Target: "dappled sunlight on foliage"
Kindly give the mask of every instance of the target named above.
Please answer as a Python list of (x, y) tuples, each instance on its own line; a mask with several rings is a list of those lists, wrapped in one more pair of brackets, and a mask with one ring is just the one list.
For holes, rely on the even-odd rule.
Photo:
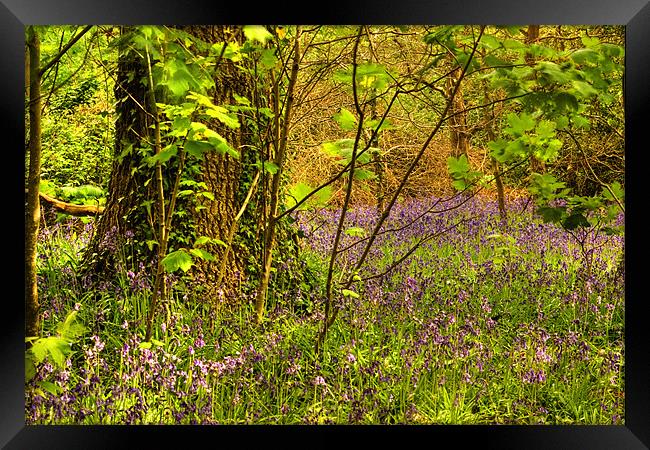
[(216, 26), (148, 26), (27, 27), (33, 64), (26, 106), (26, 209), (29, 219), (25, 268), (29, 285), (24, 418), (28, 424), (625, 424), (625, 288), (624, 29), (618, 26)]

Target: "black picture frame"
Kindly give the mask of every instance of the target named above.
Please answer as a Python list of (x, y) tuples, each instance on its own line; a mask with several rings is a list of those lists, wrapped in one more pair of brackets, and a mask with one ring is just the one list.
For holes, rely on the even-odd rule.
[[(392, 438), (400, 439), (397, 443), (429, 446), (450, 445), (463, 448), (534, 449), (641, 449), (650, 447), (650, 351), (643, 283), (645, 279), (643, 225), (644, 195), (643, 156), (649, 149), (644, 137), (650, 106), (650, 5), (647, 0), (513, 0), (457, 1), (387, 0), (310, 4), (279, 1), (261, 3), (241, 2), (162, 0), (3, 0), (0, 4), (0, 31), (4, 159), (3, 225), (4, 249), (16, 242), (16, 253), (0, 250), (5, 263), (1, 272), (7, 288), (2, 313), (0, 392), (0, 445), (7, 449), (74, 448), (117, 448), (150, 447), (171, 447), (195, 445), (199, 439), (212, 446), (250, 444), (252, 440), (285, 445), (311, 446), (313, 442), (352, 445), (388, 442)], [(24, 144), (24, 26), (34, 24), (170, 24), (244, 23), (337, 24), (626, 24), (626, 77), (625, 81), (626, 127), (626, 241), (631, 244), (626, 247), (625, 426), (362, 426), (202, 427), (182, 426), (26, 426), (24, 420), (24, 305), (21, 300), (24, 248), (20, 243), (24, 233), (23, 223), (18, 219), (25, 206), (19, 203), (24, 187), (24, 155), (18, 151)]]

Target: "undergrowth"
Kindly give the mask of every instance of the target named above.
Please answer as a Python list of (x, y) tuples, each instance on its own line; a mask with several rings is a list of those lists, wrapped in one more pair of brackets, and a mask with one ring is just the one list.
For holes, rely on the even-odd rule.
[[(322, 292), (307, 285), (271, 292), (267, 319), (260, 328), (253, 328), (251, 299), (242, 298), (240, 307), (215, 306), (217, 300), (198, 297), (180, 280), (169, 280), (171, 296), (161, 308), (152, 343), (142, 343), (151, 282), (148, 267), (123, 265), (119, 278), (99, 286), (90, 286), (77, 274), (80, 255), (93, 230), (91, 223), (82, 228), (62, 223), (43, 230), (39, 242), (39, 290), (44, 320), (44, 336), (57, 336), (57, 328), (73, 310), (86, 331), (73, 339), (68, 356), (58, 363), (47, 357), (35, 366), (35, 375), (26, 384), (26, 421), (31, 424), (244, 424), (347, 423), (358, 424), (624, 424), (624, 273), (620, 264), (624, 238), (594, 234), (586, 239), (594, 261), (588, 275), (576, 240), (555, 225), (545, 224), (514, 203), (507, 225), (501, 224), (494, 203), (476, 200), (444, 214), (428, 214), (409, 228), (381, 235), (361, 278), (382, 274), (420, 236), (461, 223), (420, 247), (406, 262), (386, 274), (355, 284), (355, 296), (344, 297), (340, 315), (328, 334), (321, 357), (313, 352), (323, 312)], [(321, 214), (321, 223), (301, 221), (303, 256), (311, 277), (323, 285), (336, 210)], [(424, 211), (431, 201), (405, 203), (394, 210), (384, 229), (398, 228)], [(372, 208), (350, 211), (350, 225), (367, 231), (376, 218)], [(337, 271), (350, 266), (361, 249), (354, 247), (340, 255)], [(356, 238), (346, 235), (345, 247)], [(120, 248), (125, 260), (130, 249)]]

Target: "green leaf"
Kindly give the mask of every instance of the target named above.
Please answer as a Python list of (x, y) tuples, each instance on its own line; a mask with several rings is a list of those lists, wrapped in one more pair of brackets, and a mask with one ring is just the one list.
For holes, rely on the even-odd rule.
[[(371, 119), (364, 121), (363, 128), (371, 129), (372, 130), (376, 129), (382, 119)], [(377, 131), (380, 132), (384, 130), (390, 130), (394, 129), (394, 127), (390, 120), (386, 118), (381, 124), (381, 125)]]
[(456, 180), (452, 181), (452, 185), (456, 190), (461, 191), (467, 189), (468, 185), (465, 180), (461, 179)]
[(228, 144), (226, 140), (215, 132), (212, 132), (208, 140), (213, 147), (217, 151), (221, 154), (227, 154), (236, 159), (240, 158), (239, 157), (239, 153)]
[(147, 161), (150, 167), (154, 166), (158, 163), (163, 164), (173, 157), (177, 155), (178, 150), (177, 146), (172, 144), (162, 149), (159, 153), (148, 158)]
[(569, 118), (566, 116), (560, 116), (555, 119), (555, 125), (556, 129), (561, 130), (565, 129), (568, 126), (569, 122)]
[(86, 328), (81, 324), (76, 321), (78, 311), (73, 311), (66, 317), (65, 321), (57, 326), (57, 331), (60, 336), (64, 339), (70, 342), (74, 341), (81, 336), (86, 332)]
[(339, 125), (343, 130), (348, 131), (354, 129), (356, 122), (356, 118), (350, 111), (345, 108), (341, 108), (340, 112), (334, 114), (333, 118)]
[(425, 35), (423, 39), (425, 43), (430, 44), (452, 41), (456, 31), (460, 30), (460, 26), (452, 25), (448, 25), (435, 29), (435, 31)]
[(331, 186), (327, 186), (313, 195), (313, 199), (312, 204), (319, 206), (325, 205), (331, 198), (333, 194)]
[(212, 45), (211, 49), (214, 54), (218, 55), (222, 54), (223, 46), (226, 45), (226, 49), (223, 52), (223, 57), (232, 61), (237, 62), (242, 60), (242, 55), (241, 50), (239, 44), (235, 42), (231, 42), (226, 44), (222, 42), (219, 42)]
[(584, 64), (586, 63), (597, 64), (599, 59), (599, 54), (595, 50), (588, 48), (584, 48), (578, 50), (571, 54), (571, 59), (577, 64)]
[(147, 246), (150, 251), (153, 249), (154, 245), (158, 245), (158, 242), (155, 240), (147, 240), (146, 243)]
[(623, 57), (625, 53), (624, 47), (618, 45), (607, 43), (603, 43), (598, 47), (607, 58)]
[(152, 343), (150, 342), (140, 342), (138, 346), (142, 349), (150, 349), (152, 347)]
[(279, 168), (275, 163), (268, 161), (267, 161), (263, 163), (264, 169), (267, 173), (268, 172), (272, 174), (276, 174), (278, 172)]
[(523, 80), (528, 79), (532, 77), (534, 73), (534, 69), (528, 66), (524, 66), (526, 67), (515, 67), (511, 69), (509, 75), (514, 78), (518, 80)]
[(537, 211), (542, 218), (545, 223), (557, 223), (561, 220), (565, 213), (566, 207), (539, 207)]
[(180, 268), (183, 272), (187, 272), (193, 264), (192, 257), (184, 249), (180, 249), (170, 253), (161, 261), (166, 271), (171, 273), (176, 271)]
[(264, 49), (261, 53), (260, 63), (266, 68), (269, 69), (273, 68), (278, 62), (278, 58), (277, 58), (273, 49)]
[(202, 159), (205, 152), (212, 150), (214, 147), (211, 143), (207, 142), (191, 140), (187, 140), (185, 144), (184, 149), (188, 154), (198, 159)]
[(363, 228), (359, 227), (351, 227), (345, 230), (345, 234), (355, 237), (362, 237), (365, 235), (365, 231)]
[(27, 352), (25, 358), (25, 381), (28, 382), (32, 379), (33, 379), (36, 374), (36, 368), (34, 362), (33, 355), (32, 357), (31, 353)]
[(589, 129), (591, 124), (589, 120), (583, 116), (579, 115), (576, 114), (571, 117), (573, 124), (578, 128), (586, 129), (588, 130)]
[(541, 61), (536, 65), (535, 69), (540, 73), (544, 80), (548, 83), (552, 83), (563, 84), (571, 81), (571, 76), (557, 64), (551, 62), (545, 61)]
[(585, 216), (579, 213), (574, 213), (566, 218), (562, 221), (562, 225), (565, 229), (572, 230), (578, 227), (590, 227), (591, 225)]
[(479, 45), (490, 50), (493, 50), (501, 47), (501, 43), (499, 39), (498, 39), (494, 36), (488, 35), (484, 35), (481, 39)]
[(530, 191), (535, 195), (547, 200), (553, 199), (557, 190), (565, 187), (565, 183), (557, 181), (557, 179), (551, 174), (543, 174), (533, 173), (531, 176), (531, 182)]
[[(619, 182), (613, 182), (609, 187), (619, 201), (624, 202), (624, 190)], [(602, 193), (606, 199), (612, 201), (616, 201), (612, 195), (609, 190), (604, 187)]]
[[(364, 63), (357, 66), (356, 77), (357, 86), (362, 89), (375, 89), (381, 91), (391, 79), (383, 65), (372, 63)], [(348, 85), (352, 85), (352, 67), (345, 68), (347, 69), (337, 71), (332, 78), (336, 81), (342, 82)]]
[(174, 117), (172, 125), (172, 132), (168, 134), (172, 136), (183, 136), (190, 130), (191, 124), (191, 119), (188, 117), (184, 117), (178, 116)]
[(186, 94), (191, 88), (195, 89), (200, 88), (201, 84), (190, 72), (185, 62), (179, 59), (170, 59), (164, 66), (166, 77), (161, 84), (167, 86), (174, 96), (180, 97)]
[(340, 153), (340, 149), (336, 142), (324, 142), (320, 147), (322, 151), (326, 154), (331, 157), (341, 157)]
[(588, 83), (581, 81), (577, 81), (573, 80), (572, 84), (575, 90), (583, 97), (588, 98), (597, 95), (598, 91), (592, 86)]
[(544, 160), (551, 160), (556, 158), (558, 154), (558, 150), (562, 149), (563, 143), (560, 139), (552, 139), (548, 141), (546, 147), (544, 151)]
[(573, 203), (587, 210), (591, 210), (593, 211), (599, 209), (603, 205), (601, 197), (582, 197), (578, 196), (568, 199)]
[[(354, 139), (342, 139), (335, 142), (326, 142), (321, 145), (321, 150), (327, 155), (336, 159), (339, 164), (346, 165), (351, 161), (354, 144)], [(370, 152), (366, 152), (361, 155), (357, 154), (357, 159), (358, 163), (364, 164), (370, 161), (371, 157)]]
[(190, 127), (193, 132), (194, 133), (190, 136), (193, 137), (196, 135), (200, 135), (206, 132), (208, 129), (207, 125), (204, 124), (200, 122), (190, 122)]
[(535, 131), (538, 137), (543, 140), (548, 140), (556, 135), (555, 129), (556, 125), (553, 121), (543, 120), (538, 123)]
[(200, 195), (210, 200), (215, 201), (215, 197), (213, 193), (209, 191), (203, 191), (198, 193), (198, 195)]
[(32, 345), (31, 350), (35, 358), (36, 363), (43, 362), (48, 355), (54, 363), (59, 367), (64, 367), (66, 356), (71, 353), (71, 351), (69, 342), (64, 338), (57, 336), (52, 336), (39, 339)]
[[(489, 67), (511, 66), (511, 63), (505, 60), (499, 58), (491, 54), (487, 54), (483, 59), (485, 65)], [(512, 69), (510, 67), (506, 67), (501, 70), (508, 71)], [(498, 72), (493, 72), (496, 73)]]
[(42, 381), (38, 382), (38, 386), (40, 387), (54, 396), (56, 396), (60, 394), (62, 390), (63, 389), (59, 386), (49, 381)]
[(62, 338), (47, 338), (52, 340), (48, 345), (48, 351), (54, 363), (60, 368), (64, 367), (66, 357), (71, 351), (69, 342)]
[(213, 240), (209, 237), (205, 236), (199, 236), (201, 237), (197, 238), (194, 244), (194, 247), (204, 245), (211, 242)]
[(205, 107), (205, 114), (210, 117), (215, 118), (223, 123), (230, 128), (237, 129), (240, 125), (236, 115), (229, 113), (225, 107), (215, 105), (209, 97), (193, 91), (185, 97), (189, 100), (193, 100), (200, 106)]
[(359, 294), (351, 290), (345, 289), (344, 290), (343, 288), (342, 293), (345, 297), (358, 298), (356, 299), (360, 298)]
[[(289, 188), (289, 191), (285, 200), (287, 207), (292, 207), (312, 192), (314, 189), (304, 182), (299, 182)], [(311, 196), (309, 200), (298, 209), (306, 209), (308, 204), (312, 206), (321, 206), (328, 202), (332, 196), (332, 190), (330, 186), (327, 186)]]
[(376, 178), (376, 174), (373, 172), (369, 170), (361, 169), (355, 169), (354, 174), (354, 178), (358, 180), (371, 180)]
[(531, 44), (528, 48), (528, 52), (533, 58), (540, 59), (553, 59), (558, 57), (558, 53), (555, 49), (541, 45), (537, 44)]
[[(459, 66), (461, 68), (467, 67), (467, 72), (470, 73), (480, 68), (480, 64), (478, 60), (473, 56), (469, 53), (461, 52), (456, 55), (456, 59), (458, 60)], [(471, 55), (472, 59), (468, 62)]]
[(535, 121), (531, 116), (526, 113), (521, 112), (520, 116), (514, 113), (507, 114), (507, 121), (510, 126), (509, 128), (504, 129), (504, 132), (514, 136), (522, 136), (527, 131), (532, 130), (535, 126)]
[(250, 106), (251, 104), (249, 99), (243, 96), (241, 96), (235, 93), (233, 93), (233, 97), (237, 103), (237, 104), (246, 106)]
[(240, 126), (239, 120), (238, 120), (236, 115), (229, 113), (227, 109), (223, 107), (214, 105), (211, 107), (207, 107), (205, 113), (210, 117), (215, 118), (223, 123), (230, 128), (235, 129), (239, 128)]
[(582, 37), (581, 35), (581, 40), (584, 46), (589, 48), (597, 46), (600, 42), (598, 38), (594, 37), (589, 37), (585, 35), (583, 35)]
[(268, 40), (273, 38), (273, 36), (264, 26), (258, 25), (247, 25), (243, 27), (243, 31), (246, 39), (253, 41), (257, 41), (263, 44)]
[(470, 168), (469, 163), (466, 156), (463, 153), (460, 157), (456, 158), (452, 156), (448, 157), (447, 162), (448, 169), (451, 174), (462, 174), (468, 172)]
[(194, 191), (189, 189), (185, 189), (187, 190), (182, 190), (178, 192), (177, 197), (180, 198), (190, 195), (194, 194)]
[(78, 310), (73, 310), (68, 314), (63, 322), (58, 325), (57, 329), (60, 335), (64, 335), (67, 331), (74, 323), (78, 314)]
[(44, 361), (47, 357), (48, 351), (47, 342), (45, 341), (49, 338), (42, 338), (35, 341), (30, 349), (30, 350), (34, 357), (35, 363), (39, 364)]
[(566, 92), (560, 92), (555, 95), (555, 102), (560, 110), (568, 112), (571, 111), (577, 111), (579, 108), (579, 104), (577, 98), (573, 94)]
[(603, 227), (601, 231), (606, 235), (611, 235), (609, 236), (616, 235), (622, 235), (623, 231), (622, 227)]
[(190, 249), (191, 254), (199, 258), (203, 259), (207, 261), (214, 261), (215, 257), (210, 253), (202, 249), (194, 248)]
[(290, 187), (289, 192), (289, 201), (287, 202), (290, 207), (298, 203), (305, 197), (313, 190), (310, 186), (303, 182), (300, 182)]
[(501, 138), (499, 138), (495, 141), (488, 142), (487, 147), (491, 150), (490, 154), (492, 158), (494, 158), (497, 162), (501, 163), (505, 162), (510, 158), (506, 151), (505, 152), (508, 142)]
[(504, 47), (505, 48), (509, 50), (521, 50), (526, 48), (526, 45), (520, 41), (513, 39), (505, 39), (502, 43)]

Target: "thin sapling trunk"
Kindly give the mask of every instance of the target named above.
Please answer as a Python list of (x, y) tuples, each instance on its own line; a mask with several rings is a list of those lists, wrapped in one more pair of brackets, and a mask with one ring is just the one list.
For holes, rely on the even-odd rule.
[[(287, 141), (290, 124), (292, 106), (294, 99), (294, 90), (298, 74), (300, 59), (300, 41), (301, 28), (297, 27), (293, 51), (294, 53), (289, 82), (287, 89), (287, 99), (285, 107), (283, 123), (279, 135), (277, 131), (279, 127), (276, 124), (276, 134), (277, 152), (275, 156), (276, 173), (273, 174), (271, 181), (270, 204), (267, 225), (264, 231), (264, 248), (263, 267), (255, 303), (255, 324), (259, 324), (263, 318), (272, 264), (272, 254), (276, 238), (277, 213), (279, 202), (280, 183), (286, 156)], [(276, 105), (277, 103), (277, 90), (276, 92)]]
[(40, 331), (39, 304), (37, 282), (37, 243), (40, 221), (40, 205), (39, 196), (41, 153), (41, 99), (40, 50), (40, 42), (38, 34), (34, 27), (29, 26), (27, 30), (27, 43), (29, 51), (29, 119), (30, 123), (29, 136), (29, 157), (28, 190), (25, 223), (26, 238), (25, 257), (26, 329), (25, 327), (26, 337), (39, 337)]

